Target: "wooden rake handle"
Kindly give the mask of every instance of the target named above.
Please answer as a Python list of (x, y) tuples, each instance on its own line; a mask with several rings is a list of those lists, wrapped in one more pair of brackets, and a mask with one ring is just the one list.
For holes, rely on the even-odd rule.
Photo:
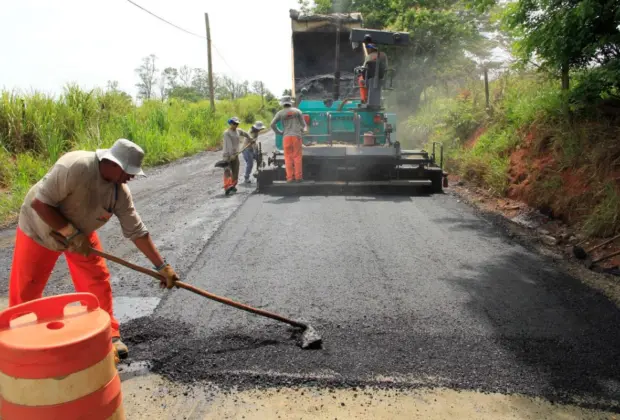
[[(177, 287), (185, 289), (212, 300), (243, 310), (262, 316), (276, 320), (297, 327), (305, 329), (307, 325), (300, 322), (289, 319), (279, 315), (243, 304), (224, 297), (213, 294), (181, 281), (176, 281), (175, 284)], [(103, 258), (117, 263), (136, 271), (150, 276), (158, 280), (165, 280), (164, 276), (153, 270), (139, 266), (102, 251), (92, 248), (90, 252)]]

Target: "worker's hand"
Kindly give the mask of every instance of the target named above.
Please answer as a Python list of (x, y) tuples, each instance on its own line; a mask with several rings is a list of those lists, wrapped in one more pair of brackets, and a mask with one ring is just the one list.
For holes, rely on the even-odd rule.
[(89, 256), (91, 251), (91, 245), (89, 238), (72, 225), (69, 224), (58, 232), (52, 230), (51, 235), (62, 249), (85, 256)]
[(160, 288), (164, 288), (170, 289), (175, 286), (176, 281), (181, 280), (177, 274), (169, 264), (166, 264), (163, 268), (159, 270), (160, 274), (166, 278), (160, 281)]
[(82, 233), (80, 233), (73, 237), (69, 242), (68, 251), (79, 254), (85, 256), (89, 256), (91, 252), (91, 244), (88, 237)]

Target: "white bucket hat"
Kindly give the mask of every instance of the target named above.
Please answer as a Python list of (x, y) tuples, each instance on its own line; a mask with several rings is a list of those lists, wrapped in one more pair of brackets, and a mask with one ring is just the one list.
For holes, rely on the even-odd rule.
[(260, 131), (261, 130), (265, 128), (265, 126), (263, 122), (261, 121), (256, 121), (252, 127), (256, 130)]
[(118, 139), (110, 149), (96, 149), (96, 155), (99, 160), (106, 159), (118, 164), (128, 175), (146, 176), (141, 167), (144, 156), (144, 152), (142, 148), (136, 144), (126, 139)]
[(287, 105), (292, 105), (292, 101), (291, 96), (286, 95), (286, 96), (281, 97), (280, 101), (280, 105), (282, 106)]

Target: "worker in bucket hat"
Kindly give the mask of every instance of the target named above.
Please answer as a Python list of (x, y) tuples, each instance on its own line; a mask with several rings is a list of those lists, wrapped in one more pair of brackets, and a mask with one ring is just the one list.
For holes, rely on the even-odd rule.
[[(284, 108), (276, 113), (270, 125), (273, 131), (283, 136), (283, 144), (285, 163), (286, 176), (287, 182), (300, 182), (303, 180), (302, 167), (302, 134), (308, 130), (308, 128), (300, 110), (293, 106), (293, 99), (289, 96), (283, 96), (280, 100), (280, 105)], [(280, 130), (277, 126), (278, 121), (282, 123), (283, 130)]]
[(244, 177), (244, 183), (251, 183), (250, 177), (253, 166), (253, 163), (257, 153), (258, 153), (258, 148), (257, 141), (259, 133), (266, 128), (262, 121), (256, 121), (252, 126), (250, 130), (250, 135), (251, 139), (245, 139), (243, 146), (243, 154), (246, 165)]
[(252, 139), (248, 133), (238, 127), (240, 122), (239, 118), (235, 117), (231, 117), (228, 121), (229, 127), (223, 134), (223, 158), (228, 161), (231, 169), (231, 178), (234, 185), (230, 186), (230, 182), (227, 187), (226, 175), (224, 180), (225, 186), (224, 185), (225, 190), (236, 192), (236, 187), (238, 180), (240, 162), (238, 156), (240, 152), (239, 145), (240, 147), (240, 136), (242, 136), (249, 140)]
[(96, 230), (103, 227), (114, 214), (118, 219), (124, 236), (133, 241), (135, 245), (153, 264), (159, 273), (165, 278), (160, 285), (171, 289), (179, 278), (170, 265), (162, 258), (134, 206), (132, 196), (126, 183), (136, 176), (145, 176), (141, 166), (145, 154), (139, 146), (126, 139), (118, 139), (111, 148), (93, 151), (74, 151), (65, 154), (54, 164), (47, 174), (30, 189), (25, 198), (20, 211), (9, 284), (9, 307), (40, 298), (56, 262), (61, 254), (65, 256), (76, 292), (90, 292), (96, 296), (102, 309), (108, 312), (111, 318), (111, 335), (118, 357), (124, 360), (128, 355), (127, 346), (121, 341), (119, 323), (114, 316), (110, 274), (104, 259), (90, 252), (91, 247), (98, 250), (102, 249)]

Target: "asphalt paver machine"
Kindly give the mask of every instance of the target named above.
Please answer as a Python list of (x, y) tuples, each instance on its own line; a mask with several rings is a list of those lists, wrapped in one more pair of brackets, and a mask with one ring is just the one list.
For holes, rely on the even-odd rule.
[[(431, 152), (424, 150), (403, 150), (398, 139), (396, 114), (384, 111), (382, 91), (393, 90), (394, 69), (381, 66), (378, 60), (363, 66), (367, 52), (366, 45), (372, 42), (382, 53), (382, 47), (409, 45), (409, 33), (383, 31), (363, 28), (361, 14), (304, 15), (291, 9), (292, 31), (292, 58), (293, 70), (292, 91), (296, 105), (302, 112), (309, 129), (303, 136), (303, 183), (286, 183), (282, 136), (276, 133), (275, 150), (270, 154), (259, 153), (256, 175), (258, 192), (307, 191), (317, 187), (322, 192), (328, 189), (342, 191), (357, 188), (396, 192), (412, 192), (422, 189), (436, 193), (441, 192), (447, 180), (443, 167), (443, 145), (434, 142)], [(359, 76), (363, 77), (367, 91), (365, 101), (360, 95)]]

